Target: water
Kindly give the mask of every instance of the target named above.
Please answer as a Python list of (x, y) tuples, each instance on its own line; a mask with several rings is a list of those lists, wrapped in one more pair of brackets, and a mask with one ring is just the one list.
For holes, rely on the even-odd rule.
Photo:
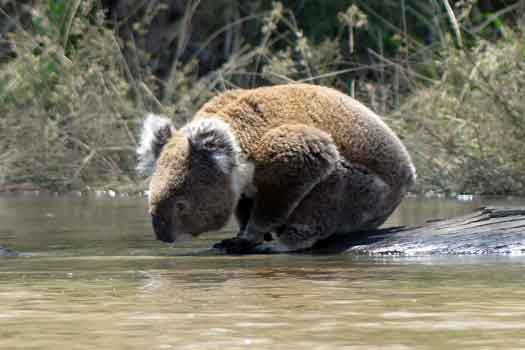
[[(326, 256), (293, 255), (232, 257), (194, 255), (209, 247), (217, 240), (233, 234), (233, 227), (214, 235), (209, 235), (178, 248), (168, 248), (153, 239), (144, 200), (131, 198), (103, 199), (16, 196), (0, 198), (0, 244), (24, 253), (20, 258), (0, 258), (0, 349), (354, 349), (525, 349), (525, 257), (370, 258), (346, 255)], [(460, 215), (484, 204), (524, 205), (524, 200), (478, 200), (463, 202), (445, 200), (408, 198), (388, 224), (422, 223), (426, 218)]]

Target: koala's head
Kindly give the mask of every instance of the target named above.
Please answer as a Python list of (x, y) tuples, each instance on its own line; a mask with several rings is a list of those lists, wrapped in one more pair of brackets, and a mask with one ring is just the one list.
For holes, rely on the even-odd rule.
[(170, 120), (164, 117), (149, 115), (144, 122), (140, 146), (137, 150), (139, 161), (137, 169), (140, 173), (151, 176), (149, 190), (149, 210), (152, 217), (152, 223), (157, 239), (166, 242), (172, 242), (183, 237), (194, 236), (207, 231), (218, 230), (226, 224), (231, 215), (238, 196), (235, 184), (235, 171), (238, 148), (233, 135), (228, 125), (219, 119), (209, 118), (195, 121), (178, 130), (174, 128)]

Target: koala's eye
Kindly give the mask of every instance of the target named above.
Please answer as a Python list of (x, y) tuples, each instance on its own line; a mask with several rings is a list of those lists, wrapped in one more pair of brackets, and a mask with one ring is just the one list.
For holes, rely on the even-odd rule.
[(183, 199), (180, 199), (176, 201), (174, 205), (174, 210), (179, 214), (184, 214), (188, 212), (190, 208), (190, 205), (188, 201)]
[(211, 139), (205, 139), (202, 143), (202, 145), (203, 149), (209, 151), (213, 151), (216, 147), (215, 142)]

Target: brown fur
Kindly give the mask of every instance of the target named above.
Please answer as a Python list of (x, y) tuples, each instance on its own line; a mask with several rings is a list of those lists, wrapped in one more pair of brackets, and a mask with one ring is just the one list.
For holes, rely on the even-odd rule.
[(230, 124), (237, 136), (242, 149), (250, 158), (257, 159), (258, 142), (268, 130), (287, 124), (300, 124), (314, 127), (325, 132), (332, 137), (342, 156), (349, 161), (363, 165), (380, 176), (392, 187), (400, 187), (413, 180), (412, 165), (409, 155), (399, 139), (376, 114), (359, 102), (340, 92), (330, 88), (306, 84), (292, 84), (260, 88), (252, 90), (234, 90), (218, 96), (206, 103), (196, 115), (196, 119), (210, 116), (217, 117)]
[[(165, 147), (157, 161), (156, 169), (150, 183), (150, 214), (154, 216), (160, 216), (165, 222), (170, 223), (171, 229), (181, 235), (196, 235), (205, 231), (218, 230), (227, 223), (235, 204), (236, 199), (231, 187), (229, 175), (222, 172), (209, 155), (210, 151), (202, 148), (197, 144), (193, 144), (180, 132), (176, 132), (170, 141)], [(183, 210), (177, 210), (177, 203), (188, 207)]]
[(317, 128), (296, 124), (286, 124), (268, 131), (258, 142), (256, 150), (253, 155), (255, 166), (254, 181), (257, 191), (248, 229), (253, 231), (246, 234), (256, 234), (249, 239), (258, 239), (257, 234), (262, 235), (285, 223), (289, 216), (303, 198), (327, 176), (333, 171), (339, 160), (339, 154), (330, 136)]
[[(244, 192), (243, 198), (250, 197), (249, 210), (236, 210), (242, 229), (240, 237), (258, 244), (258, 250), (286, 251), (308, 248), (318, 240), (338, 231), (348, 232), (379, 226), (396, 207), (415, 180), (414, 168), (407, 152), (399, 139), (376, 114), (355, 100), (333, 89), (305, 84), (295, 84), (260, 88), (252, 90), (235, 90), (224, 93), (212, 99), (197, 112), (191, 126), (211, 119), (220, 121), (214, 140), (220, 143), (211, 154), (223, 152), (231, 163), (231, 170), (222, 163), (222, 173), (204, 153), (191, 152), (192, 146), (200, 136), (196, 132), (190, 136), (190, 141), (186, 146), (177, 133), (161, 153), (151, 185), (150, 207), (154, 214), (157, 207), (164, 206), (161, 215), (168, 216), (172, 215), (175, 192), (185, 192), (185, 198), (191, 198), (192, 205), (201, 209), (191, 211), (195, 222), (210, 221), (210, 217), (224, 217), (225, 211), (231, 213), (246, 186), (240, 186), (241, 193), (233, 193), (230, 184), (234, 182), (235, 169), (247, 162), (254, 165), (253, 184), (256, 194)], [(259, 244), (268, 232), (278, 233), (278, 239), (270, 244)], [(200, 226), (195, 232), (213, 226), (209, 224)], [(198, 206), (199, 199), (207, 204)]]

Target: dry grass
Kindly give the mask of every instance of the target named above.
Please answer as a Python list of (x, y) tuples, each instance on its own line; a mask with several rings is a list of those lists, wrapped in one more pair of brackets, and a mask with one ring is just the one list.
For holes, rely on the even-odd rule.
[(131, 86), (122, 73), (123, 59), (113, 33), (100, 27), (87, 25), (77, 21), (71, 30), (76, 33), (83, 33), (83, 38), (74, 54), (66, 57), (63, 46), (54, 42), (48, 37), (36, 37), (20, 30), (12, 38), (18, 58), (11, 61), (0, 70), (0, 109), (3, 117), (0, 121), (0, 173), (2, 183), (33, 183), (47, 188), (64, 189), (117, 184), (128, 181), (133, 164), (132, 150), (135, 144), (133, 129), (137, 116), (144, 112), (130, 98)]
[[(194, 59), (182, 64), (177, 55), (167, 81), (159, 82), (146, 70), (124, 58), (122, 42), (102, 22), (103, 15), (89, 7), (89, 2), (71, 1), (57, 29), (35, 35), (20, 29), (11, 39), (18, 57), (0, 68), (0, 184), (30, 183), (56, 190), (107, 188), (129, 191), (140, 190), (143, 184), (134, 174), (136, 136), (143, 115), (149, 111), (170, 115), (179, 126), (186, 122), (203, 103), (220, 91), (238, 87), (244, 88), (289, 82), (307, 82), (335, 87), (356, 97), (384, 116), (404, 139), (413, 154), (419, 174), (419, 191), (495, 193), (525, 193), (525, 162), (520, 155), (520, 141), (525, 135), (525, 106), (521, 94), (525, 84), (524, 53), (522, 33), (506, 30), (507, 37), (497, 44), (481, 43), (474, 50), (454, 49), (462, 40), (460, 30), (462, 15), (448, 12), (455, 40), (448, 38), (447, 32), (432, 24), (437, 36), (442, 38), (441, 47), (427, 47), (409, 37), (405, 24), (397, 30), (402, 46), (398, 57), (388, 59), (381, 50), (368, 52), (374, 63), (364, 66), (349, 62), (342, 53), (342, 33), (335, 39), (312, 43), (303, 33), (293, 13), (277, 2), (270, 12), (250, 14), (247, 18), (240, 18), (211, 35), (210, 40), (249, 20), (259, 23), (259, 41), (251, 46), (241, 41), (234, 43), (227, 61), (215, 71), (203, 76), (198, 74), (198, 62)], [(349, 40), (348, 49), (360, 44), (353, 36), (366, 29), (366, 18), (359, 8), (353, 6), (338, 16)], [(190, 1), (184, 19), (189, 23), (199, 1)], [(187, 42), (187, 33), (178, 37), (180, 49)], [(364, 75), (374, 71), (373, 81)], [(136, 57), (147, 57), (144, 53), (136, 51)], [(439, 64), (434, 61), (438, 56), (443, 60)], [(159, 85), (164, 86), (162, 95), (158, 90)]]
[(523, 141), (525, 137), (525, 101), (522, 94), (525, 83), (525, 49), (522, 32), (507, 31), (507, 37), (496, 44), (482, 42), (473, 51), (453, 50), (441, 64), (443, 78), (431, 86), (413, 94), (401, 109), (391, 114), (399, 123), (399, 127), (415, 159), (420, 177), (420, 189), (444, 192), (462, 192), (492, 194), (525, 194), (525, 159), (523, 155)]

